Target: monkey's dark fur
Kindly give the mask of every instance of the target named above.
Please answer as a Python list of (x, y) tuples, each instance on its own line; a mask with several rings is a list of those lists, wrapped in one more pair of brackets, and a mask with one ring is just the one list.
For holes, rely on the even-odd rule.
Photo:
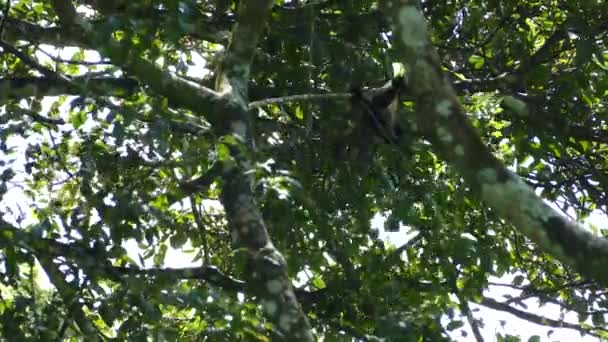
[(374, 130), (386, 143), (397, 144), (403, 131), (397, 119), (397, 114), (399, 102), (399, 95), (405, 86), (405, 81), (403, 77), (395, 77), (379, 88), (371, 88), (351, 87), (351, 104), (354, 110), (360, 109), (363, 112), (364, 122), (372, 126)]

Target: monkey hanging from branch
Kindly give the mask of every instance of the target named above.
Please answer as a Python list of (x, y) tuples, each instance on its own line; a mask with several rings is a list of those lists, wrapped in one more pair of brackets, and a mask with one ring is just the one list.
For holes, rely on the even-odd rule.
[[(400, 102), (407, 97), (407, 85), (406, 80), (402, 75), (391, 79), (381, 86), (364, 88), (355, 86), (350, 88), (350, 102), (351, 106), (350, 115), (354, 128), (345, 134), (341, 152), (349, 162), (352, 175), (357, 175), (356, 179), (363, 183), (367, 182), (369, 172), (373, 170), (379, 170), (390, 178), (391, 182), (398, 183), (398, 177), (393, 177), (390, 171), (398, 169), (394, 163), (399, 163), (408, 159), (409, 151), (409, 144), (413, 136), (406, 134), (412, 129), (400, 114), (404, 114), (404, 109)], [(400, 145), (399, 149), (389, 148), (392, 152), (388, 154), (384, 153), (380, 156), (376, 154), (377, 148), (383, 145), (395, 147)]]
[(403, 133), (403, 128), (397, 116), (400, 102), (400, 95), (405, 89), (406, 84), (404, 77), (400, 76), (391, 79), (382, 86), (377, 88), (363, 88), (356, 86), (351, 88), (351, 104), (353, 113), (361, 118), (363, 123), (371, 126), (376, 134), (388, 144), (398, 144), (399, 140)]

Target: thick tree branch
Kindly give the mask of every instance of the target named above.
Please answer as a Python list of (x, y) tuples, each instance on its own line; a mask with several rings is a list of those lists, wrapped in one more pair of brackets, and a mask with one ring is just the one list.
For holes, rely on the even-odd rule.
[(252, 59), (273, 1), (270, 0), (240, 2), (237, 17), (237, 22), (233, 30), (231, 42), (222, 61), (216, 80), (216, 90), (231, 99), (232, 107), (224, 114), (228, 121), (219, 129), (235, 138), (237, 142), (231, 146), (231, 153), (235, 162), (224, 168), (221, 200), (226, 212), (234, 245), (249, 250), (249, 266), (245, 275), (248, 286), (260, 300), (266, 314), (274, 325), (280, 340), (291, 341), (314, 341), (309, 323), (297, 300), (291, 281), (288, 276), (286, 262), (281, 254), (273, 245), (263, 220), (254, 199), (252, 178), (246, 172), (252, 169), (253, 161), (249, 158), (254, 145), (250, 131), (251, 118), (249, 112), (247, 90)]
[(41, 77), (5, 78), (0, 80), (0, 103), (9, 100), (17, 100), (35, 96), (81, 95), (84, 90), (92, 93), (104, 96), (113, 96), (122, 97), (133, 93), (137, 88), (138, 82), (131, 78), (95, 77), (84, 76), (73, 78), (69, 83), (63, 82), (57, 82), (55, 78)]
[[(83, 39), (94, 40), (101, 45), (101, 52), (155, 92), (166, 96), (172, 105), (205, 114), (210, 122), (219, 130), (230, 134), (241, 141), (248, 141), (247, 86), (251, 61), (265, 21), (260, 19), (268, 17), (273, 1), (263, 0), (240, 3), (238, 21), (235, 27), (217, 81), (217, 92), (177, 78), (131, 52), (127, 42), (114, 40), (110, 37), (97, 37), (90, 24), (84, 22), (76, 16), (71, 16), (73, 6), (69, 0), (53, 0), (53, 7), (63, 26), (73, 34), (78, 30), (82, 31)], [(284, 259), (272, 245), (265, 227), (254, 201), (249, 177), (244, 177), (243, 172), (250, 169), (251, 164), (242, 148), (234, 146), (233, 153), (238, 165), (225, 169), (222, 199), (227, 213), (235, 245), (251, 250), (253, 267), (249, 276), (248, 283), (260, 299), (270, 319), (274, 324), (282, 340), (312, 341), (313, 337), (308, 322), (297, 301), (287, 273)]]
[(100, 52), (109, 58), (115, 64), (134, 76), (156, 93), (165, 96), (173, 106), (190, 110), (196, 113), (205, 114), (211, 123), (220, 122), (222, 110), (226, 105), (228, 100), (209, 88), (204, 87), (182, 79), (133, 53), (129, 42), (116, 40), (112, 37), (100, 37), (94, 29), (94, 25), (81, 19), (77, 15), (72, 17), (73, 6), (70, 0), (53, 0), (52, 5), (64, 28), (65, 33), (78, 36), (83, 40), (100, 46)]
[(608, 285), (608, 273), (604, 267), (608, 262), (608, 241), (594, 236), (579, 225), (566, 219), (546, 204), (518, 177), (511, 172), (497, 159), (492, 155), (470, 123), (450, 84), (443, 74), (439, 58), (435, 49), (430, 42), (424, 18), (417, 8), (415, 1), (405, 1), (406, 5), (397, 5), (397, 1), (384, 1), (393, 19), (396, 46), (408, 71), (409, 91), (415, 99), (417, 127), (440, 155), (462, 173), (469, 185), (478, 196), (502, 217), (514, 224), (517, 229), (559, 260), (574, 267), (582, 274)]

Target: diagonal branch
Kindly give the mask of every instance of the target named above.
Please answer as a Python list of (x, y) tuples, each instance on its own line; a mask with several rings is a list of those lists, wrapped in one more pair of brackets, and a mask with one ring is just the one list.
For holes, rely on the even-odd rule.
[[(273, 2), (272, 0), (243, 1), (239, 6), (238, 20), (233, 30), (231, 42), (227, 49), (217, 80), (217, 92), (178, 78), (132, 52), (127, 40), (117, 41), (110, 37), (98, 37), (92, 26), (73, 14), (75, 10), (70, 0), (53, 0), (52, 4), (67, 34), (78, 36), (87, 41), (97, 43), (103, 55), (109, 57), (114, 64), (119, 66), (157, 93), (166, 96), (171, 105), (206, 115), (208, 120), (222, 133), (227, 133), (250, 146), (248, 127), (247, 87), (251, 62), (265, 22)], [(232, 153), (237, 165), (231, 165), (224, 170), (222, 198), (235, 244), (250, 251), (250, 261), (253, 267), (248, 268), (247, 278), (248, 284), (261, 303), (281, 339), (299, 341), (312, 341), (313, 337), (310, 326), (297, 300), (287, 273), (285, 260), (272, 244), (254, 199), (251, 178), (243, 173), (250, 169), (251, 161), (241, 146), (231, 145)]]
[(0, 39), (0, 47), (2, 48), (3, 52), (7, 52), (12, 54), (21, 60), (21, 61), (48, 78), (52, 79), (56, 81), (58, 80), (63, 81), (68, 81), (65, 77), (59, 74), (54, 71), (43, 66), (33, 59), (15, 47)]
[[(405, 5), (395, 8), (390, 7), (390, 14), (393, 19), (396, 46), (408, 71), (409, 91), (415, 99), (416, 119), (417, 126), (425, 138), (432, 142), (434, 148), (442, 158), (449, 162), (462, 174), (474, 193), (501, 216), (512, 224), (522, 233), (560, 261), (571, 265), (583, 275), (608, 285), (608, 272), (604, 266), (608, 263), (608, 240), (595, 236), (576, 223), (565, 218), (546, 204), (521, 179), (511, 172), (491, 153), (469, 121), (451, 85), (443, 73), (440, 61), (435, 48), (431, 45), (424, 18), (416, 6), (417, 1), (404, 1)], [(384, 1), (385, 6), (395, 6), (394, 1)]]
[(181, 108), (188, 109), (196, 113), (205, 114), (210, 122), (214, 124), (222, 121), (221, 113), (223, 108), (227, 106), (228, 100), (213, 90), (182, 79), (150, 62), (133, 52), (128, 42), (115, 40), (112, 36), (101, 36), (94, 30), (95, 26), (72, 14), (76, 12), (70, 0), (53, 0), (52, 5), (62, 24), (64, 33), (78, 37), (82, 40), (98, 46), (101, 53), (109, 58), (115, 65), (119, 66), (132, 75), (156, 93), (166, 97), (171, 105)]

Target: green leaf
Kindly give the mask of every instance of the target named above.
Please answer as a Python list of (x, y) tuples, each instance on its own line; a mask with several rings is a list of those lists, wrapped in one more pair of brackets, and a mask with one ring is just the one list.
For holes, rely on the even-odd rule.
[(316, 276), (312, 278), (312, 284), (318, 289), (322, 289), (326, 288), (326, 285), (322, 278)]
[(157, 253), (154, 255), (153, 260), (155, 266), (162, 266), (165, 260), (168, 248), (166, 244), (161, 244), (158, 249)]
[(80, 128), (85, 122), (87, 118), (86, 112), (82, 111), (76, 111), (71, 113), (68, 122), (72, 124), (75, 128)]
[(468, 60), (468, 62), (472, 65), (474, 69), (481, 69), (485, 63), (485, 59), (481, 56), (477, 55), (471, 55)]

